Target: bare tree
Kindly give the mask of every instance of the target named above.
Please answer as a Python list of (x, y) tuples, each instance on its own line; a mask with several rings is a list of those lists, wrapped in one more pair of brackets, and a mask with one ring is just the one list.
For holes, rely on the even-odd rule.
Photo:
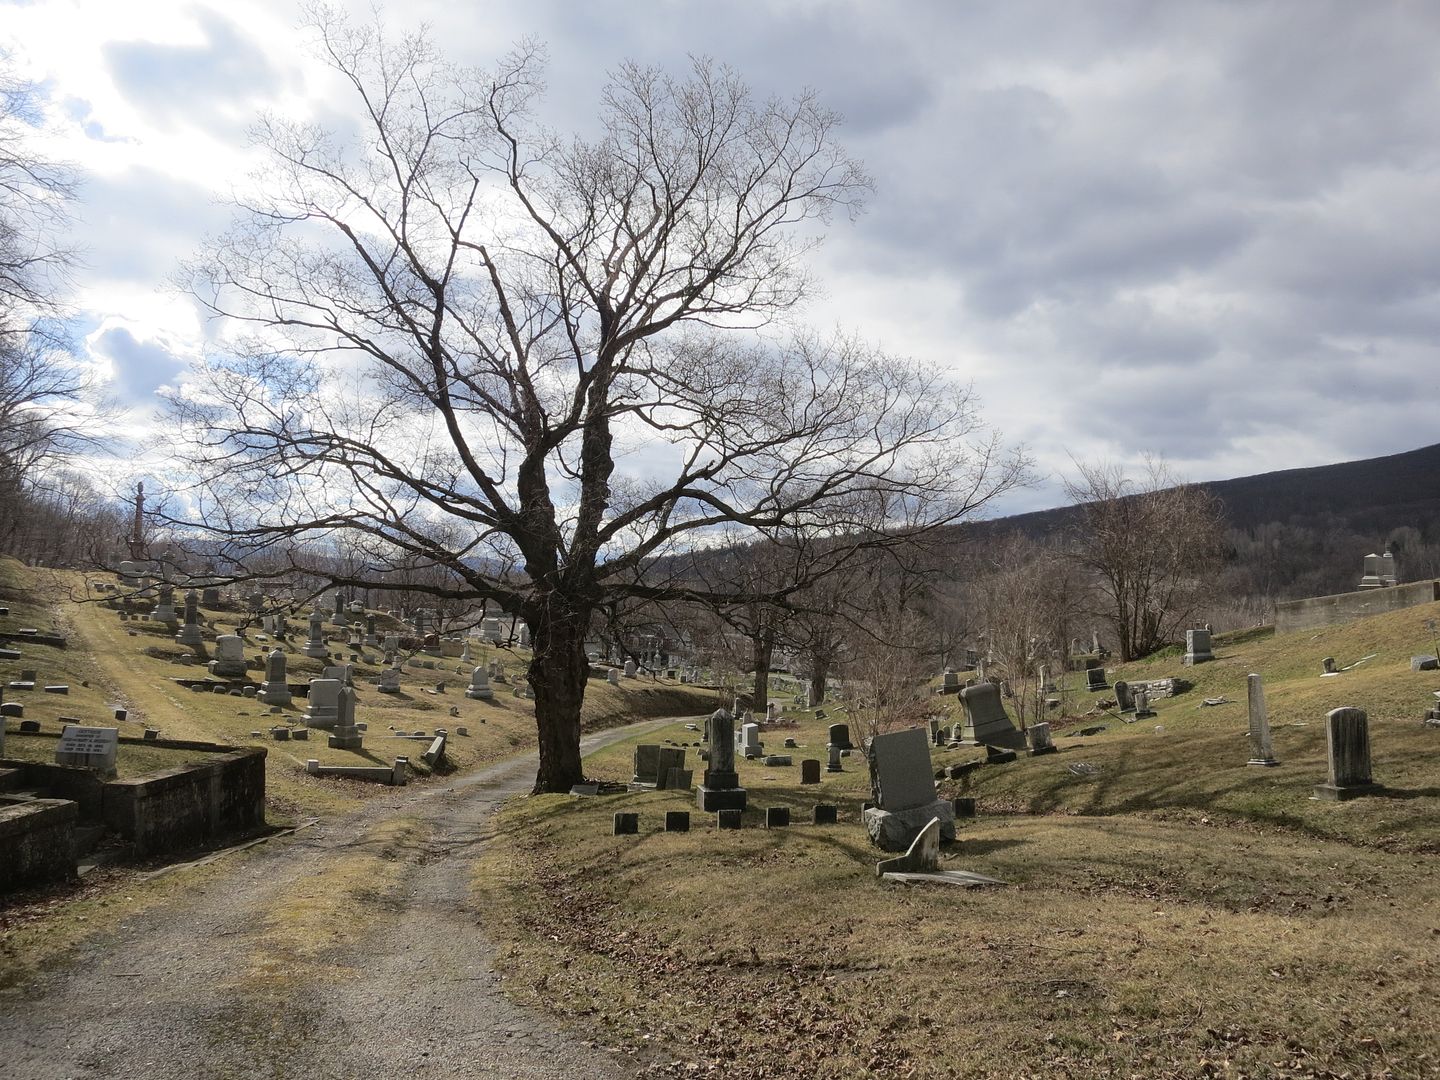
[[(234, 349), (211, 359), (174, 403), (198, 477), (189, 495), (210, 532), (257, 551), (298, 536), (349, 531), (370, 563), (350, 584), (384, 584), (384, 569), (405, 558), (444, 568), (448, 595), (494, 602), (530, 625), (540, 756), (536, 790), (563, 791), (582, 778), (578, 721), (589, 667), (583, 644), (595, 610), (618, 594), (663, 602), (697, 599), (693, 585), (648, 582), (645, 565), (706, 541), (720, 526), (864, 536), (864, 545), (885, 545), (961, 517), (1012, 483), (1016, 467), (979, 428), (971, 397), (933, 371), (846, 338), (781, 332), (780, 322), (808, 293), (802, 258), (832, 214), (858, 211), (867, 177), (834, 139), (838, 119), (811, 95), (757, 102), (734, 72), (701, 60), (684, 79), (626, 63), (602, 93), (599, 136), (563, 140), (547, 134), (528, 115), (543, 74), (538, 49), (524, 46), (487, 74), (446, 64), (423, 35), (399, 39), (322, 14), (316, 27), (324, 57), (351, 85), (367, 131), (352, 144), (312, 125), (266, 117), (256, 134), (270, 157), (234, 228), (189, 268), (188, 283), (212, 314), (229, 322)], [(669, 445), (672, 463), (663, 475), (624, 476), (622, 453), (645, 442)]]
[(1072, 538), (1078, 559), (1093, 572), (1102, 607), (1096, 612), (1114, 627), (1121, 661), (1139, 658), (1176, 639), (1205, 603), (1221, 555), (1226, 526), (1222, 504), (1207, 488), (1178, 481), (1162, 460), (1147, 458), (1145, 475), (1138, 481), (1130, 479), (1119, 466), (1107, 464), (1077, 464), (1078, 477), (1066, 484), (1067, 495), (1079, 505), (1080, 515)]

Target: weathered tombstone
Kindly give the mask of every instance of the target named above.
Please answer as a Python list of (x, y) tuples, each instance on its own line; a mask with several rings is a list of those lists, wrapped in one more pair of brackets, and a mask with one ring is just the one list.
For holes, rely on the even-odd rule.
[(716, 813), (717, 828), (721, 830), (740, 830), (743, 825), (743, 810), (738, 808), (719, 809)]
[(763, 744), (760, 738), (760, 732), (759, 725), (754, 723), (746, 723), (742, 725), (739, 740), (742, 756), (747, 759), (757, 758), (763, 755)]
[(1015, 728), (1004, 708), (999, 688), (988, 682), (981, 682), (974, 686), (965, 688), (959, 694), (965, 717), (964, 734), (966, 740), (979, 744), (1019, 750), (1025, 747), (1024, 734)]
[(1030, 726), (1028, 730), (1031, 756), (1039, 756), (1057, 752), (1058, 748), (1053, 742), (1049, 723), (1042, 722)]
[(665, 812), (665, 819), (664, 832), (688, 832), (690, 828), (690, 813), (686, 811), (679, 811), (671, 810)]
[(380, 641), (376, 632), (376, 615), (372, 613), (365, 615), (365, 632), (361, 643), (367, 647), (376, 648), (380, 647)]
[(1322, 674), (1328, 675), (1337, 674), (1336, 660), (1332, 657), (1325, 657), (1322, 661)]
[(615, 812), (613, 818), (613, 835), (629, 835), (638, 834), (638, 813), (632, 812)]
[[(341, 685), (339, 689), (337, 703), (337, 718), (327, 744), (332, 749), (360, 750), (363, 744), (363, 736), (355, 724), (355, 692), (353, 687)], [(312, 694), (315, 683), (311, 682)], [(440, 749), (443, 754), (443, 742)]]
[(1106, 681), (1105, 674), (1105, 669), (1101, 667), (1087, 669), (1087, 691), (1094, 692), (1109, 689), (1109, 685)]
[(1360, 590), (1395, 586), (1398, 581), (1393, 554), (1387, 550), (1383, 555), (1369, 554), (1364, 558), (1364, 572), (1358, 586)]
[(1149, 691), (1144, 688), (1139, 688), (1134, 692), (1133, 697), (1136, 719), (1149, 718), (1157, 714), (1149, 708)]
[(1184, 665), (1193, 665), (1214, 660), (1211, 644), (1211, 632), (1207, 629), (1191, 629), (1186, 631), (1186, 651), (1182, 661)]
[(633, 772), (631, 784), (654, 786), (658, 785), (659, 760), (661, 748), (658, 744), (640, 744), (634, 748), (634, 757)]
[(213, 676), (226, 678), (245, 675), (247, 669), (244, 651), (244, 640), (237, 635), (227, 634), (218, 636), (215, 643), (215, 658), (206, 667)]
[(184, 602), (184, 612), (183, 623), (174, 640), (179, 644), (193, 646), (200, 646), (203, 642), (203, 638), (199, 624), (199, 598), (193, 589), (187, 592)]
[(493, 700), (494, 692), (489, 683), (485, 668), (477, 665), (472, 672), (470, 683), (465, 692), (465, 697), (476, 700)]
[(1055, 693), (1057, 689), (1056, 685), (1050, 675), (1048, 666), (1042, 664), (1038, 670), (1038, 679), (1040, 686), (1041, 694)]
[(828, 745), (843, 750), (853, 749), (847, 724), (842, 723), (828, 725)]
[(334, 604), (333, 613), (330, 620), (332, 625), (343, 628), (348, 626), (349, 621), (345, 609), (345, 602), (343, 594), (337, 590), (334, 596)]
[(904, 851), (931, 818), (940, 817), (942, 831), (947, 839), (954, 839), (953, 807), (946, 801), (937, 799), (930, 756), (929, 742), (924, 729), (915, 728), (875, 736), (870, 742), (868, 757), (875, 806), (866, 809), (861, 815), (871, 839), (886, 851)]
[(1275, 766), (1279, 764), (1273, 752), (1262, 678), (1259, 674), (1252, 673), (1247, 676), (1247, 695), (1249, 722), (1250, 759), (1246, 764), (1254, 766)]
[(958, 674), (955, 669), (951, 667), (947, 667), (944, 671), (942, 677), (942, 694), (948, 694), (957, 693), (962, 685)]
[(790, 808), (782, 806), (766, 807), (765, 829), (772, 829), (781, 828), (790, 826)]
[(802, 759), (801, 764), (801, 785), (821, 783), (821, 762), (817, 759)]
[(287, 656), (278, 646), (266, 656), (265, 667), (265, 680), (257, 694), (257, 699), (266, 704), (275, 705), (289, 704), (292, 699), (287, 680)]
[(728, 810), (743, 811), (747, 802), (747, 791), (739, 785), (738, 773), (735, 769), (735, 752), (732, 715), (722, 708), (711, 715), (708, 723), (709, 739), (709, 756), (701, 785), (697, 793), (697, 805), (702, 811), (713, 812)]
[(607, 681), (610, 685), (619, 687), (620, 683), (620, 675), (618, 669), (611, 667), (607, 673)]
[(323, 659), (329, 658), (328, 647), (324, 635), (324, 614), (317, 608), (311, 614), (308, 621), (309, 629), (309, 636), (302, 650), (303, 654), (309, 657)]
[(306, 711), (303, 718), (308, 728), (333, 729), (339, 720), (339, 702), (342, 683), (334, 679), (310, 679)]
[[(938, 870), (939, 846), (943, 824), (939, 818), (932, 818), (917, 833), (902, 855), (877, 863), (876, 876), (882, 878), (888, 873), (932, 873)], [(953, 820), (951, 824), (953, 835)]]
[(826, 767), (827, 772), (834, 773), (844, 771), (841, 762), (844, 751), (841, 747), (834, 745), (828, 746), (828, 761)]
[(631, 679), (637, 678), (637, 665), (633, 659), (626, 659), (624, 666), (624, 678)]
[(1092, 629), (1091, 644), (1091, 653), (1098, 655), (1102, 650), (1101, 643), (1099, 637), (1098, 630)]
[(838, 807), (833, 804), (817, 804), (813, 807), (812, 816), (813, 825), (832, 825), (838, 822)]
[(668, 790), (689, 791), (693, 784), (693, 770), (678, 766), (670, 765), (663, 774), (663, 787)]
[(376, 687), (378, 692), (388, 694), (401, 694), (401, 670), (392, 667), (381, 672)]
[(220, 591), (218, 587), (207, 587), (202, 590), (200, 597), (200, 602), (205, 608), (212, 609), (217, 608), (221, 602)]
[(1116, 696), (1118, 709), (1122, 713), (1135, 712), (1135, 702), (1128, 683), (1121, 680), (1115, 683), (1113, 688)]
[(1315, 797), (1322, 800), (1343, 801), (1377, 792), (1382, 788), (1372, 780), (1367, 714), (1359, 708), (1338, 708), (1327, 713), (1326, 724), (1329, 773), (1326, 782), (1315, 787)]
[(119, 728), (93, 727), (76, 724), (65, 724), (55, 754), (55, 764), (86, 767), (93, 770), (106, 779), (115, 778)]
[(152, 614), (154, 619), (171, 627), (177, 626), (179, 620), (175, 611), (173, 597), (174, 587), (167, 583), (162, 583), (158, 588), (157, 604)]

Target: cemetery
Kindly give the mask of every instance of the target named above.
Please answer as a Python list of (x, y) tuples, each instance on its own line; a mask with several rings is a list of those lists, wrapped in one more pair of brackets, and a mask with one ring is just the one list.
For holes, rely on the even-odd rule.
[(1423, 318), (1440, 266), (1420, 227), (1435, 193), (1433, 19), (1410, 8), (1106, 12), (1062, 5), (609, 5), (444, 5), (432, 30), (420, 5), (206, 3), (82, 20), (45, 1), (10, 5), (0, 60), (0, 1077), (123, 1077), (945, 1080), (949, 1077), (1384, 1080), (1440, 1076), (1440, 444), (1409, 450), (1439, 349)]

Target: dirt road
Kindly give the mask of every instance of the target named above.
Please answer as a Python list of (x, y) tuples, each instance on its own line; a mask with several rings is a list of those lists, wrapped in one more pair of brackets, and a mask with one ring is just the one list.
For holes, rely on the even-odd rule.
[[(632, 1074), (624, 1061), (555, 1030), (554, 1020), (511, 1006), (500, 993), (485, 932), (486, 917), (470, 903), (471, 862), (487, 838), (498, 802), (529, 787), (536, 767), (532, 758), (510, 761), (440, 789), (401, 788), (356, 813), (225, 858), (227, 866), (160, 908), (126, 919), (88, 943), (76, 962), (0, 999), (0, 1077), (17, 1080), (105, 1077), (186, 1078), (385, 1078), (405, 1075), (470, 1078), (621, 1078)], [(586, 750), (670, 721), (658, 720), (586, 737)]]

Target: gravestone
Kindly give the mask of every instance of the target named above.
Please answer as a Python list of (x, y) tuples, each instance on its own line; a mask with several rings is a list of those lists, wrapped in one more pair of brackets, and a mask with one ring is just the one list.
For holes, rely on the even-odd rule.
[(1015, 728), (1004, 708), (999, 688), (988, 682), (982, 682), (962, 690), (959, 695), (965, 715), (964, 733), (965, 741), (1017, 750), (1025, 748), (1024, 734)]
[[(328, 746), (333, 749), (360, 750), (363, 744), (363, 736), (355, 722), (355, 692), (353, 687), (341, 685), (339, 689), (337, 704), (337, 718), (334, 724), (333, 731), (328, 740)], [(312, 680), (312, 695), (315, 683)], [(443, 741), (440, 748), (443, 753)]]
[(113, 779), (116, 775), (116, 762), (119, 732), (117, 728), (93, 727), (76, 724), (65, 724), (54, 756), (55, 764), (77, 766), (92, 769), (105, 779)]
[(1274, 757), (1262, 679), (1259, 674), (1252, 673), (1247, 676), (1247, 695), (1249, 722), (1250, 759), (1247, 764), (1253, 766), (1276, 766), (1280, 762)]
[(701, 786), (697, 793), (697, 805), (702, 811), (715, 812), (726, 810), (743, 811), (747, 802), (747, 792), (739, 783), (738, 773), (735, 769), (735, 752), (732, 715), (723, 709), (718, 709), (708, 720), (709, 744), (709, 755)]
[(611, 667), (607, 673), (607, 681), (610, 685), (619, 687), (620, 683), (620, 675), (618, 669)]
[(1028, 730), (1031, 756), (1039, 756), (1057, 752), (1058, 748), (1053, 742), (1049, 723), (1042, 722), (1030, 726)]
[(1398, 583), (1393, 554), (1387, 550), (1383, 555), (1369, 554), (1364, 557), (1364, 572), (1358, 586), (1361, 590), (1394, 586)]
[(261, 702), (271, 705), (283, 705), (290, 704), (292, 699), (287, 680), (287, 655), (277, 647), (266, 656), (265, 667), (265, 679), (256, 696)]
[(337, 590), (334, 596), (334, 604), (333, 613), (330, 620), (332, 625), (342, 628), (348, 627), (349, 621), (345, 609), (345, 602), (343, 594)]
[(1087, 668), (1087, 691), (1094, 692), (1109, 689), (1109, 685), (1106, 681), (1106, 675), (1104, 667)]
[(635, 747), (633, 757), (633, 773), (631, 783), (649, 786), (658, 785), (659, 762), (661, 747), (657, 744), (640, 744)]
[(632, 812), (615, 812), (613, 816), (613, 835), (629, 835), (638, 834), (638, 813)]
[(1326, 782), (1315, 787), (1315, 798), (1333, 801), (1343, 801), (1378, 792), (1383, 788), (1372, 779), (1367, 714), (1359, 708), (1339, 708), (1328, 712), (1326, 726), (1329, 772)]
[(206, 667), (213, 676), (226, 678), (245, 675), (247, 669), (244, 651), (244, 640), (237, 635), (227, 634), (218, 636), (215, 643), (215, 658)]
[(717, 829), (722, 830), (740, 830), (743, 825), (743, 810), (738, 808), (727, 808), (716, 811)]
[(838, 807), (834, 804), (816, 804), (812, 811), (812, 820), (814, 825), (832, 825), (838, 822)]
[(178, 625), (179, 621), (175, 610), (173, 597), (174, 589), (172, 585), (167, 583), (159, 585), (157, 604), (152, 615), (155, 621), (159, 621), (172, 628)]
[(927, 734), (924, 729), (914, 728), (875, 736), (870, 742), (868, 757), (874, 806), (863, 811), (862, 819), (873, 842), (886, 851), (904, 851), (932, 818), (940, 818), (943, 835), (948, 839), (955, 838), (953, 808), (949, 802), (937, 799)]
[(932, 873), (938, 870), (939, 851), (942, 823), (938, 818), (932, 818), (918, 832), (903, 854), (895, 858), (880, 861), (876, 867), (876, 876), (881, 879), (888, 873)]
[(1186, 631), (1186, 650), (1182, 663), (1186, 665), (1193, 665), (1214, 660), (1211, 644), (1211, 632), (1207, 629), (1192, 629)]
[(786, 827), (790, 826), (790, 808), (782, 806), (772, 806), (766, 808), (766, 814), (765, 825), (766, 829), (773, 829)]
[(217, 608), (220, 603), (220, 590), (216, 587), (208, 587), (203, 589), (200, 598), (200, 602), (205, 607), (211, 609)]
[(961, 683), (959, 675), (954, 668), (948, 667), (944, 671), (942, 677), (942, 694), (948, 694), (957, 693), (961, 687)]
[(401, 694), (401, 670), (392, 667), (381, 672), (377, 684), (377, 692), (388, 694)]
[(690, 815), (688, 811), (679, 811), (671, 810), (665, 812), (665, 819), (664, 832), (688, 832), (690, 828)]
[(362, 640), (363, 645), (373, 648), (380, 648), (380, 641), (376, 632), (376, 615), (372, 613), (365, 616), (365, 633)]
[(324, 659), (328, 658), (328, 647), (324, 635), (324, 614), (316, 608), (309, 617), (309, 636), (302, 650), (305, 655), (313, 658)]
[(626, 659), (624, 666), (624, 678), (631, 679), (637, 678), (637, 665), (633, 659)]
[(1149, 718), (1157, 714), (1149, 708), (1149, 690), (1141, 688), (1134, 691), (1133, 698), (1136, 719)]
[(835, 773), (843, 771), (842, 762), (842, 756), (844, 752), (841, 747), (831, 744), (828, 748), (828, 761), (826, 767), (827, 772)]
[(476, 700), (493, 700), (494, 692), (489, 683), (485, 668), (477, 665), (473, 669), (470, 683), (465, 692), (465, 697)]
[(203, 642), (203, 638), (199, 624), (199, 598), (193, 589), (187, 592), (184, 602), (184, 612), (183, 623), (175, 638), (176, 643), (189, 646), (200, 646)]
[(1337, 674), (1337, 667), (1335, 659), (1328, 656), (1322, 659), (1322, 675), (1330, 675)]
[(754, 723), (744, 723), (740, 735), (740, 747), (743, 757), (748, 760), (762, 756), (763, 752), (763, 744), (760, 738), (760, 732), (759, 725)]
[(339, 719), (339, 703), (342, 684), (338, 679), (310, 679), (306, 711), (302, 717), (307, 727), (330, 730), (335, 727)]
[(1128, 683), (1122, 680), (1116, 682), (1113, 687), (1116, 696), (1118, 710), (1122, 713), (1130, 713), (1135, 711), (1135, 702)]
[(821, 783), (821, 762), (817, 759), (803, 759), (801, 763), (801, 785)]
[(853, 749), (847, 724), (842, 723), (828, 725), (828, 745), (841, 750)]

